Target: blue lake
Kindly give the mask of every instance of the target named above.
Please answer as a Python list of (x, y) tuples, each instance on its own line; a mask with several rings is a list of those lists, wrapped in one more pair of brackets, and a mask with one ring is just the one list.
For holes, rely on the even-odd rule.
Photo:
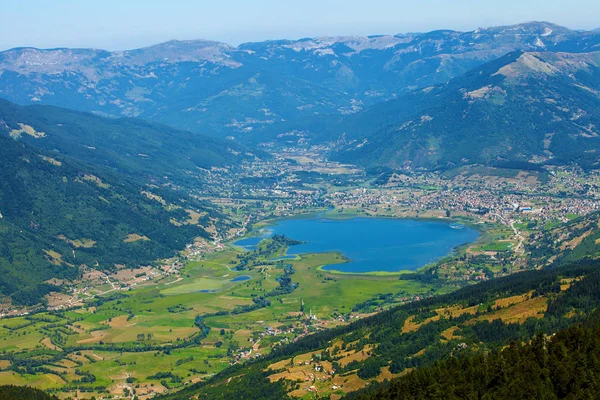
[(235, 282), (246, 281), (251, 279), (251, 277), (246, 275), (241, 275), (243, 276), (238, 276), (232, 279), (231, 278), (231, 282)]
[(244, 239), (235, 243), (251, 250), (267, 235), (283, 234), (292, 239), (306, 242), (300, 245), (290, 247), (286, 253), (291, 256), (310, 253), (339, 252), (349, 259), (349, 263), (324, 266), (325, 270), (337, 270), (345, 272), (361, 272), (415, 270), (427, 264), (435, 261), (449, 254), (458, 246), (475, 241), (480, 234), (474, 229), (453, 225), (445, 222), (375, 218), (357, 218), (345, 220), (330, 220), (318, 218), (284, 220), (263, 230), (263, 237)]
[(263, 237), (249, 237), (251, 238), (247, 238), (239, 240), (234, 243), (237, 246), (243, 247), (244, 249), (249, 250), (254, 250), (259, 243), (263, 240)]

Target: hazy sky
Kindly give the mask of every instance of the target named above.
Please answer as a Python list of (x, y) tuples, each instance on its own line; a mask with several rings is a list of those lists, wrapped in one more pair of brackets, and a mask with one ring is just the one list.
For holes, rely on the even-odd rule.
[(23, 46), (48, 47), (92, 47), (110, 49), (126, 49), (140, 47), (172, 39), (212, 39), (236, 45), (243, 42), (283, 38), (295, 38), (328, 35), (354, 35), (387, 34), (444, 29), (471, 30), (480, 27), (516, 23), (534, 20), (545, 20), (576, 29), (594, 29), (600, 27), (600, 1), (596, 0), (340, 0), (157, 0), (0, 0), (0, 49)]

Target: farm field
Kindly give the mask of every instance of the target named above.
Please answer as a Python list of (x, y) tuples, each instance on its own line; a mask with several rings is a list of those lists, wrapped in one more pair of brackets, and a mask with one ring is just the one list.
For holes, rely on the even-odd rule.
[[(323, 265), (343, 262), (344, 258), (336, 253), (304, 255), (295, 259), (273, 261), (272, 258), (285, 254), (285, 247), (267, 239), (257, 252), (245, 252), (233, 245), (200, 261), (189, 262), (180, 272), (179, 278), (154, 286), (110, 293), (74, 309), (33, 314), (0, 320), (0, 376), (3, 382), (46, 389), (62, 397), (77, 395), (83, 397), (120, 396), (135, 392), (140, 399), (180, 388), (211, 376), (232, 364), (268, 353), (273, 347), (318, 330), (334, 327), (366, 314), (362, 311), (353, 311), (356, 305), (378, 296), (393, 293), (407, 301), (415, 296), (426, 296), (432, 293), (432, 287), (415, 281), (399, 280), (398, 276), (336, 275), (318, 269)], [(284, 287), (282, 277), (288, 277), (292, 286)]]

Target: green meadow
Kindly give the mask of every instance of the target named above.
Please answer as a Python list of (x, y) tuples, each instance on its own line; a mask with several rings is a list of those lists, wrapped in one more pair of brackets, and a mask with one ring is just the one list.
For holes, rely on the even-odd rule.
[[(422, 295), (431, 292), (432, 288), (419, 282), (401, 280), (392, 275), (343, 275), (323, 271), (319, 267), (344, 262), (340, 254), (311, 254), (287, 260), (271, 261), (273, 257), (285, 255), (285, 247), (252, 258), (252, 262), (242, 271), (234, 270), (241, 258), (249, 254), (232, 246), (199, 262), (189, 262), (175, 282), (123, 292), (111, 293), (113, 297), (101, 298), (83, 308), (0, 320), (0, 381), (28, 385), (50, 390), (63, 397), (71, 395), (75, 389), (83, 393), (83, 397), (95, 395), (122, 395), (125, 387), (135, 388), (137, 394), (143, 396), (179, 388), (220, 371), (230, 365), (242, 351), (250, 351), (257, 340), (261, 341), (253, 352), (264, 354), (278, 341), (292, 338), (290, 334), (283, 334), (279, 337), (263, 337), (267, 327), (292, 327), (298, 332), (316, 329), (308, 324), (306, 315), (311, 312), (320, 319), (318, 330), (339, 324), (335, 317), (350, 314), (355, 305), (382, 294), (401, 293), (408, 295)], [(298, 286), (291, 292), (268, 296), (269, 305), (253, 309), (254, 299), (263, 297), (277, 289), (286, 264), (292, 265), (291, 281)], [(196, 324), (197, 317), (208, 316), (201, 321), (211, 330), (200, 338), (201, 329)], [(234, 278), (241, 275), (248, 276), (250, 280), (231, 282)]]

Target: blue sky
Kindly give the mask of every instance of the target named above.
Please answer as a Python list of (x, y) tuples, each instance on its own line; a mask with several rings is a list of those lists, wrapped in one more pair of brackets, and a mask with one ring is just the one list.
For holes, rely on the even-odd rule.
[(402, 0), (215, 0), (211, 1), (191, 0), (0, 0), (0, 49), (24, 46), (47, 47), (93, 47), (114, 50), (140, 47), (172, 39), (212, 39), (236, 45), (243, 42), (271, 39), (308, 37), (326, 35), (350, 35), (387, 34), (444, 29), (471, 30), (475, 28), (537, 20), (545, 20), (576, 29), (592, 29), (600, 27), (600, 0), (588, 0)]

